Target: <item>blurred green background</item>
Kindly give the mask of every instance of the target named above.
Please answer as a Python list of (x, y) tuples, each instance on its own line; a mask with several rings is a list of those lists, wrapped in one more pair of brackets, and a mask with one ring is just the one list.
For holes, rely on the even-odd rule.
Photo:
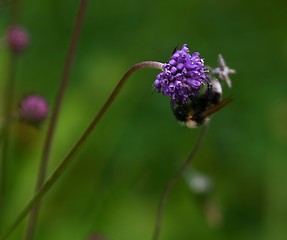
[[(77, 140), (112, 90), (121, 76), (131, 65), (145, 60), (167, 61), (176, 45), (186, 43), (192, 51), (199, 51), (209, 66), (216, 66), (218, 53), (222, 53), (228, 65), (238, 71), (233, 77), (233, 86), (231, 90), (224, 86), (224, 96), (235, 94), (235, 101), (214, 116), (210, 124), (204, 144), (193, 162), (193, 169), (209, 176), (213, 184), (212, 192), (205, 198), (192, 191), (185, 179), (181, 178), (169, 196), (165, 211), (160, 239), (249, 240), (286, 240), (287, 236), (287, 72), (287, 2), (282, 0), (267, 1), (251, 0), (218, 1), (206, 0), (177, 1), (163, 0), (151, 1), (124, 0), (120, 1), (90, 1), (83, 28), (68, 88), (65, 96), (53, 146), (49, 172), (53, 170)], [(200, 131), (188, 129), (177, 124), (170, 111), (168, 98), (152, 93), (152, 85), (158, 70), (142, 70), (133, 74), (114, 103), (66, 172), (44, 198), (35, 238), (43, 240), (60, 239), (89, 239), (90, 235), (99, 234), (110, 240), (142, 240), (151, 239), (155, 220), (156, 208), (161, 194), (167, 182), (191, 151)], [(52, 105), (62, 73), (72, 27), (79, 2), (74, 0), (27, 0), (22, 2), (20, 22), (30, 33), (31, 41), (29, 49), (20, 56), (17, 66), (15, 107), (23, 95), (33, 92), (43, 94)], [(14, 123), (12, 127), (9, 161), (6, 171), (6, 188), (1, 230), (7, 226), (32, 196), (47, 123), (39, 130), (21, 123)], [(7, 74), (8, 50), (2, 45), (0, 52), (0, 82), (2, 90)], [(0, 35), (4, 36), (10, 17), (10, 6), (0, 8)], [(9, 239), (21, 239), (26, 226), (24, 222)], [(206, 209), (206, 201), (216, 206)], [(213, 222), (208, 221), (208, 216), (212, 218)]]

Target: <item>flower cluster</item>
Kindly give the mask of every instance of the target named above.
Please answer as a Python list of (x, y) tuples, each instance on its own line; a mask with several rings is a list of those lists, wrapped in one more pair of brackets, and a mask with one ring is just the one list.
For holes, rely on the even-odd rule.
[(191, 56), (189, 50), (186, 44), (184, 44), (181, 50), (176, 50), (169, 61), (169, 62), (163, 65), (163, 72), (157, 75), (156, 79), (153, 86), (157, 91), (162, 93), (165, 95), (170, 97), (173, 103), (184, 104), (188, 102), (191, 96), (195, 96), (199, 94), (200, 86), (207, 82), (207, 73), (208, 71), (205, 66), (203, 60), (200, 56), (198, 52), (194, 52)]
[(49, 111), (49, 107), (47, 102), (42, 96), (36, 95), (29, 95), (22, 100), (20, 104), (19, 113), (21, 119), (28, 122), (32, 124), (36, 124), (37, 125), (41, 123), (47, 118)]
[(27, 47), (29, 43), (29, 38), (28, 34), (24, 28), (17, 26), (13, 26), (9, 28), (6, 34), (6, 36), (7, 42), (11, 50), (15, 53), (19, 53), (25, 50)]

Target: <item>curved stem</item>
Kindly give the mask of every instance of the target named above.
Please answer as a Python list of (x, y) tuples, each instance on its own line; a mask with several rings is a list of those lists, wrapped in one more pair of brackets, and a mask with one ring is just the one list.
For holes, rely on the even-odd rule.
[(203, 142), (207, 129), (207, 125), (206, 125), (202, 127), (200, 134), (197, 141), (190, 154), (178, 170), (174, 176), (170, 179), (165, 188), (161, 196), (158, 206), (156, 217), (156, 221), (154, 230), (152, 240), (157, 240), (159, 237), (160, 230), (162, 221), (163, 213), (166, 201), (169, 193), (179, 178), (184, 172), (190, 164), (191, 162), (194, 158)]
[[(48, 131), (46, 137), (45, 141), (41, 160), (39, 168), (37, 182), (36, 181), (35, 193), (41, 187), (45, 180), (50, 153), (54, 134), (57, 123), (58, 117), (67, 85), (68, 81), (71, 71), (77, 45), (79, 40), (81, 27), (83, 22), (83, 18), (86, 11), (87, 7), (88, 0), (81, 0), (76, 20), (74, 26), (72, 35), (65, 64), (61, 82), (58, 91), (56, 98), (54, 107)], [(28, 222), (25, 239), (29, 240), (33, 239), (33, 234), (35, 230), (37, 220), (40, 207), (40, 201), (34, 207), (32, 211)]]
[(60, 163), (49, 178), (47, 180), (38, 190), (32, 198), (22, 210), (17, 217), (4, 234), (0, 238), (2, 240), (9, 238), (8, 237), (16, 228), (23, 220), (29, 212), (43, 197), (48, 191), (55, 183), (63, 173), (69, 165), (76, 154), (78, 152), (101, 119), (116, 97), (126, 81), (131, 74), (137, 70), (143, 68), (151, 68), (163, 70), (162, 69), (163, 64), (159, 62), (148, 61), (146, 62), (142, 62), (135, 65), (130, 68), (122, 77), (119, 82), (114, 89), (91, 123), (90, 124), (79, 139), (66, 156)]

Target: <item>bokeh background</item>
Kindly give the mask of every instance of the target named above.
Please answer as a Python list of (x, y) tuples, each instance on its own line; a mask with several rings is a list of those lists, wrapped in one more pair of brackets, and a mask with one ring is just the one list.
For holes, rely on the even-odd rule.
[[(233, 77), (233, 86), (231, 90), (224, 86), (224, 96), (234, 94), (236, 100), (213, 117), (205, 140), (189, 171), (196, 171), (209, 177), (213, 186), (209, 193), (204, 196), (193, 191), (186, 177), (180, 179), (169, 196), (165, 210), (160, 239), (249, 240), (282, 240), (287, 238), (287, 74), (287, 29), (286, 1), (233, 0), (178, 1), (162, 0), (124, 0), (120, 1), (90, 1), (68, 87), (64, 100), (52, 150), (49, 172), (53, 170), (79, 137), (110, 93), (121, 76), (131, 65), (146, 60), (167, 61), (176, 45), (186, 43), (192, 51), (199, 51), (208, 65), (217, 66), (217, 53), (222, 53), (228, 65), (238, 71)], [(188, 129), (178, 124), (172, 116), (167, 98), (152, 92), (152, 84), (158, 71), (146, 69), (136, 72), (129, 80), (114, 103), (66, 172), (44, 198), (35, 238), (43, 240), (60, 239), (89, 239), (93, 235), (101, 235), (107, 240), (142, 240), (151, 239), (155, 221), (156, 207), (165, 185), (191, 151), (200, 131)], [(28, 93), (34, 92), (44, 95), (52, 105), (62, 73), (72, 27), (79, 2), (72, 0), (22, 0), (19, 23), (27, 29), (32, 40), (28, 50), (20, 56), (17, 65), (15, 107), (20, 98)], [(5, 193), (1, 219), (1, 232), (12, 221), (20, 210), (32, 196), (44, 139), (48, 122), (39, 130), (22, 123), (12, 123), (8, 165), (5, 174)], [(4, 37), (12, 11), (10, 1), (1, 1), (0, 16), (0, 34)], [(2, 90), (7, 74), (8, 52), (2, 40), (0, 52), (0, 82)], [(25, 230), (25, 221), (9, 239), (21, 239)]]

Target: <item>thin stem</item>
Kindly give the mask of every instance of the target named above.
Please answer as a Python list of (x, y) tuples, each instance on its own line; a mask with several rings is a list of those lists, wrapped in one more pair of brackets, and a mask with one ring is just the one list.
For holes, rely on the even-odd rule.
[[(8, 66), (8, 73), (7, 77), (6, 84), (3, 95), (4, 96), (3, 103), (4, 103), (3, 114), (5, 116), (9, 116), (12, 110), (15, 92), (16, 67), (17, 61), (17, 55), (10, 49), (9, 53)], [(6, 125), (1, 131), (2, 149), (2, 155), (0, 161), (0, 219), (0, 225), (1, 223), (3, 214), (1, 209), (4, 209), (3, 204), (3, 197), (5, 189), (5, 178), (6, 180), (5, 174), (7, 166), (8, 151), (9, 147), (10, 135), (10, 126)], [(10, 20), (10, 25), (14, 25), (14, 24), (18, 23), (20, 16), (20, 0), (14, 0), (11, 8), (10, 17), (9, 22)]]
[(164, 208), (168, 195), (175, 184), (181, 175), (182, 175), (196, 155), (199, 149), (203, 142), (207, 129), (207, 125), (206, 125), (202, 127), (200, 134), (197, 141), (190, 154), (175, 174), (169, 181), (166, 186), (160, 199), (158, 206), (156, 217), (156, 221), (154, 230), (152, 240), (157, 240), (159, 237), (162, 220)]
[[(3, 115), (7, 116), (11, 114), (13, 104), (14, 96), (16, 72), (16, 64), (17, 56), (12, 53), (12, 50), (10, 53), (7, 70), (8, 68), (8, 73), (7, 77), (6, 86), (3, 93), (4, 97), (3, 102), (4, 102)], [(2, 150), (2, 155), (0, 161), (0, 212), (0, 216), (3, 216), (2, 211), (4, 209), (3, 202), (3, 196), (5, 189), (5, 178), (6, 180), (5, 174), (7, 167), (7, 163), (9, 144), (10, 136), (9, 131), (10, 133), (10, 127), (11, 126), (7, 125), (2, 128), (1, 130)]]
[(67, 167), (68, 167), (72, 160), (83, 145), (96, 126), (102, 118), (105, 113), (110, 106), (128, 78), (132, 73), (139, 69), (143, 68), (147, 68), (162, 69), (163, 64), (158, 62), (149, 61), (145, 62), (142, 62), (135, 65), (130, 68), (122, 77), (119, 82), (114, 89), (91, 123), (90, 124), (79, 139), (66, 156), (60, 163), (49, 178), (46, 181), (39, 189), (32, 198), (22, 210), (4, 234), (0, 239), (5, 240), (23, 220), (29, 212), (43, 197), (48, 191), (55, 183), (63, 173)]
[[(75, 56), (76, 47), (77, 47), (80, 35), (80, 31), (82, 26), (84, 15), (87, 8), (88, 0), (81, 0), (80, 3), (71, 38), (67, 56), (62, 77), (61, 81), (56, 98), (52, 115), (50, 123), (44, 144), (42, 156), (39, 168), (37, 181), (35, 189), (35, 193), (37, 192), (45, 181), (48, 163), (51, 150), (52, 143), (59, 114), (62, 103), (63, 97), (64, 96), (68, 81), (72, 68), (73, 61)], [(29, 240), (33, 239), (33, 235), (36, 227), (36, 224), (40, 207), (40, 202), (36, 203), (30, 215), (27, 227), (25, 239)]]
[(12, 0), (11, 3), (12, 8), (11, 11), (10, 24), (13, 25), (18, 23), (20, 18), (21, 6), (21, 0)]

